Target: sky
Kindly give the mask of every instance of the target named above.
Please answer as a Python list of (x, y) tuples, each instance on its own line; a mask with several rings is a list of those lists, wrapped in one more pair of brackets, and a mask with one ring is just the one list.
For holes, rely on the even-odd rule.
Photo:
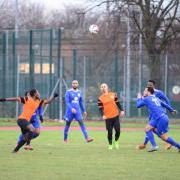
[(36, 2), (40, 3), (44, 5), (46, 9), (64, 9), (64, 5), (74, 5), (86, 7), (91, 4), (93, 3), (88, 3), (87, 0), (86, 1), (84, 0), (31, 0), (32, 2)]

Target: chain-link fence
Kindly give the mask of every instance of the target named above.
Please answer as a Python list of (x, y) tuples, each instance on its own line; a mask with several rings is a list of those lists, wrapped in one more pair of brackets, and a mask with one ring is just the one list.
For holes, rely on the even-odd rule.
[[(99, 85), (105, 81), (109, 86), (111, 90), (116, 91), (126, 111), (128, 116), (145, 116), (146, 110), (137, 110), (135, 106), (135, 101), (137, 92), (142, 91), (146, 85), (148, 78), (150, 80), (149, 59), (145, 51), (141, 52), (132, 50), (127, 48), (115, 49), (111, 49), (108, 51), (102, 46), (102, 42), (94, 42), (90, 39), (77, 39), (69, 38), (65, 33), (61, 33), (61, 30), (56, 30), (48, 29), (46, 30), (35, 30), (20, 32), (18, 34), (18, 38), (15, 37), (15, 33), (8, 31), (0, 33), (0, 91), (1, 97), (23, 96), (26, 91), (34, 87), (38, 89), (42, 98), (49, 97), (54, 90), (60, 93), (60, 98), (48, 107), (45, 115), (49, 118), (54, 119), (62, 119), (65, 109), (64, 97), (66, 89), (71, 87), (71, 82), (74, 78), (78, 80), (84, 97), (84, 102), (90, 119), (98, 119), (99, 115), (97, 104), (97, 100), (100, 94)], [(175, 108), (180, 111), (180, 65), (179, 61), (180, 57), (179, 53), (173, 54), (167, 53), (161, 56), (161, 73), (162, 89), (167, 95)], [(0, 105), (0, 117), (15, 117), (20, 111), (21, 107), (13, 103), (7, 102)]]

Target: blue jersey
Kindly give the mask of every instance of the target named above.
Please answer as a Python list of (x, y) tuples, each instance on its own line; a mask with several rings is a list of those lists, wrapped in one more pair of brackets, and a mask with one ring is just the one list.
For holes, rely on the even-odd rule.
[(153, 95), (152, 95), (142, 98), (137, 99), (136, 103), (136, 107), (139, 108), (145, 106), (148, 108), (149, 112), (149, 113), (155, 121), (156, 120), (157, 120), (162, 116), (166, 114), (163, 108), (164, 107), (170, 111), (171, 113), (173, 110), (173, 108), (167, 104), (163, 102), (158, 98)]
[(39, 106), (38, 108), (32, 116), (30, 121), (32, 124), (34, 128), (40, 128), (40, 122), (38, 116), (38, 115), (43, 116), (43, 110), (42, 106)]
[(66, 113), (72, 113), (72, 108), (76, 109), (77, 114), (78, 113), (85, 112), (85, 108), (83, 104), (82, 95), (81, 91), (77, 89), (78, 90), (69, 89), (71, 90), (66, 91), (65, 99), (66, 105)]
[[(160, 90), (156, 89), (154, 89), (154, 91), (153, 95), (160, 99), (160, 100), (164, 102), (170, 106), (171, 106), (170, 102), (166, 95)], [(149, 113), (149, 119), (150, 121), (153, 117), (153, 114)]]
[(38, 108), (34, 113), (31, 118), (31, 119), (36, 120), (37, 120), (37, 115), (43, 116), (43, 110), (42, 106), (39, 106)]
[(170, 102), (166, 95), (160, 90), (156, 89), (154, 89), (154, 95), (164, 102), (170, 106), (171, 106)]

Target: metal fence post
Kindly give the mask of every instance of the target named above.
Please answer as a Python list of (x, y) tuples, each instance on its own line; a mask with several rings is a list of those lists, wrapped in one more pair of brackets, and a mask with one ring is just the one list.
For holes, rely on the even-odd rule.
[[(7, 33), (3, 32), (3, 39), (2, 39), (3, 41), (3, 45), (2, 54), (3, 52), (2, 59), (3, 57), (2, 62), (2, 88), (3, 86), (2, 91), (2, 97), (6, 97), (6, 63), (7, 59), (6, 54), (7, 51), (6, 50), (7, 46), (6, 48), (7, 44), (6, 46), (6, 34)], [(4, 116), (6, 115), (5, 112), (5, 104), (3, 104), (2, 107), (2, 113), (3, 111), (2, 115)]]
[(127, 58), (127, 54), (126, 50), (124, 50), (123, 61), (124, 61), (123, 68), (123, 107), (125, 110), (126, 102), (126, 71), (127, 67), (126, 69), (127, 62), (126, 60)]
[(131, 96), (131, 90), (130, 83), (131, 75), (130, 77), (131, 72), (130, 69), (131, 49), (130, 44), (131, 46), (131, 33), (130, 20), (128, 17), (127, 21), (128, 19), (127, 24), (127, 32), (128, 30), (127, 35), (127, 64), (126, 68), (127, 66), (126, 77), (127, 78), (126, 83), (127, 88), (126, 91), (126, 113), (127, 117), (130, 117), (130, 112)]
[(7, 64), (6, 53), (7, 51), (6, 50), (7, 46), (6, 41), (6, 34), (7, 33), (3, 32), (3, 62), (2, 69), (2, 73), (3, 79), (2, 77), (3, 91), (3, 95), (1, 96), (6, 97), (6, 62)]
[[(50, 29), (49, 34), (49, 75), (50, 73), (49, 82), (49, 86), (50, 84), (49, 89), (49, 94), (52, 90), (53, 86), (52, 71), (52, 29)], [(52, 106), (50, 106), (50, 110), (49, 114), (50, 112), (50, 117), (52, 117), (52, 113), (53, 115), (52, 110)]]
[(62, 65), (61, 52), (61, 29), (58, 29), (58, 38), (57, 51), (58, 67), (58, 78), (60, 79), (59, 90), (59, 101), (58, 105), (59, 113), (59, 119), (62, 120), (62, 95), (63, 97), (62, 92), (62, 68), (61, 63)]
[(86, 108), (86, 56), (84, 56), (84, 64), (83, 62), (84, 68), (83, 67), (84, 71), (83, 73), (84, 75), (83, 80), (84, 90), (83, 95), (84, 105)]
[(118, 64), (119, 56), (118, 50), (115, 51), (115, 55), (114, 70), (114, 86), (116, 93), (117, 91), (117, 93), (119, 97), (119, 92), (118, 77), (118, 72), (119, 68)]
[(42, 54), (42, 48), (43, 44), (42, 41), (43, 35), (42, 37), (43, 33), (42, 35), (43, 31), (41, 31), (40, 34), (40, 74), (42, 79), (43, 71), (43, 67)]
[[(19, 74), (19, 64), (20, 58), (21, 57), (17, 56), (17, 64), (16, 62), (17, 69), (16, 78), (17, 76), (16, 81), (16, 95), (18, 98), (19, 94), (19, 84), (20, 80), (18, 79), (20, 79)], [(16, 102), (16, 119), (18, 119), (19, 111), (19, 104), (20, 103)]]
[(77, 67), (77, 50), (75, 49), (73, 49), (73, 80), (77, 79), (76, 69)]
[[(142, 81), (142, 35), (140, 32), (139, 37), (139, 65), (138, 70), (139, 68), (138, 81), (138, 89), (139, 93), (141, 93)], [(139, 20), (140, 26), (142, 29), (142, 13), (140, 10), (140, 15)], [(138, 111), (138, 115), (140, 118), (142, 114), (141, 110), (143, 109), (139, 108)]]
[(29, 43), (30, 48), (29, 46), (30, 61), (29, 73), (30, 79), (30, 89), (34, 88), (34, 68), (35, 56), (35, 52), (33, 48), (33, 47), (32, 43), (33, 44), (32, 40), (33, 42), (33, 32), (34, 31), (30, 30), (30, 42), (29, 40), (30, 44)]
[(166, 96), (168, 92), (167, 90), (169, 89), (167, 88), (168, 82), (168, 54), (166, 51), (165, 58), (165, 84), (164, 91)]
[(12, 37), (12, 46), (13, 60), (13, 71), (12, 69), (13, 73), (13, 96), (17, 95), (16, 94), (16, 75), (17, 67), (16, 58), (17, 60), (16, 55), (16, 37), (15, 32), (13, 32)]

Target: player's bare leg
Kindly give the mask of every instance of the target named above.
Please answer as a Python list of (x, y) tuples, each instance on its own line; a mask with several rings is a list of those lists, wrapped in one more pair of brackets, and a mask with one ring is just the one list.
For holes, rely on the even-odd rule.
[(165, 143), (165, 150), (170, 150), (172, 146), (171, 144), (167, 143)]
[[(145, 128), (145, 132), (152, 131), (154, 132), (155, 129), (153, 129), (155, 128), (150, 125), (148, 123)], [(136, 146), (136, 149), (141, 150), (145, 149), (146, 148), (146, 144), (144, 143), (145, 144), (140, 144)], [(158, 146), (154, 147), (156, 148), (152, 148), (148, 151), (150, 152), (154, 151), (158, 149)], [(149, 140), (147, 136), (144, 138), (147, 138), (148, 140), (149, 142)]]
[(180, 153), (180, 144), (178, 143), (172, 138), (167, 135), (167, 133), (161, 135), (161, 139), (172, 146), (173, 146), (177, 148), (179, 153)]

